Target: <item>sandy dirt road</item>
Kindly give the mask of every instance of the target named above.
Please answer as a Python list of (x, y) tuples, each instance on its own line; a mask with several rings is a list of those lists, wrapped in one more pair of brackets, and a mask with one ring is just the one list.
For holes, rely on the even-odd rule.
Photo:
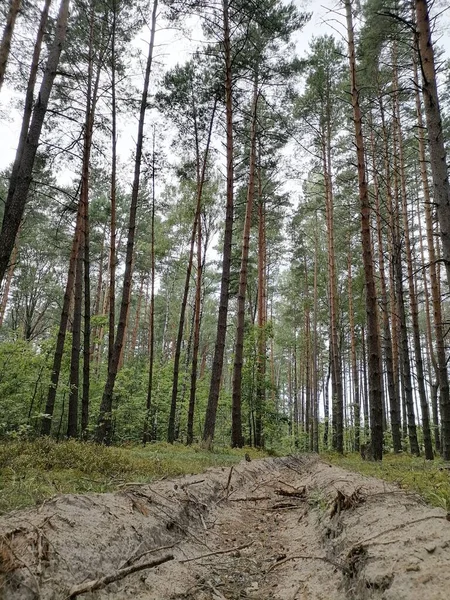
[(156, 600), (322, 600), (381, 598), (385, 600), (447, 600), (450, 596), (450, 523), (444, 510), (429, 507), (418, 497), (377, 479), (367, 478), (324, 463), (314, 456), (297, 456), (240, 463), (231, 469), (212, 469), (203, 474), (156, 482), (149, 485), (129, 484), (115, 494), (68, 495), (55, 497), (37, 508), (14, 512), (0, 519), (0, 597), (6, 600), (60, 600), (70, 598)]

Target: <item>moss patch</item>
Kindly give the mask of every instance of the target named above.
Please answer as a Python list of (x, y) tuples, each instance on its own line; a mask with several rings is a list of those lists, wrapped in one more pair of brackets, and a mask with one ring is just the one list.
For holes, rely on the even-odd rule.
[(40, 503), (56, 494), (65, 493), (106, 492), (117, 490), (123, 483), (134, 481), (143, 482), (190, 473), (199, 473), (209, 467), (231, 465), (242, 460), (246, 451), (253, 458), (263, 458), (264, 454), (253, 449), (236, 449), (224, 448), (209, 452), (195, 446), (189, 448), (182, 445), (150, 444), (145, 447), (107, 447), (71, 440), (58, 443), (49, 438), (43, 438), (32, 442), (17, 441), (0, 444), (0, 514), (16, 509)]

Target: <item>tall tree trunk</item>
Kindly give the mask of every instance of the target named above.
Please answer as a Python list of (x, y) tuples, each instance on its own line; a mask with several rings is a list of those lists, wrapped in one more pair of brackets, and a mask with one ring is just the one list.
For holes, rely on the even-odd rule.
[(137, 342), (138, 335), (139, 325), (141, 314), (142, 301), (144, 293), (143, 292), (144, 289), (145, 275), (141, 275), (140, 280), (139, 290), (137, 299), (137, 303), (135, 315), (134, 324), (131, 335), (131, 340), (129, 353), (132, 358), (135, 354)]
[(318, 264), (319, 260), (318, 255), (318, 239), (317, 212), (316, 214), (315, 243), (313, 299), (313, 341), (312, 364), (312, 390), (313, 394), (312, 417), (311, 424), (312, 428), (311, 437), (311, 451), (319, 453), (319, 423), (318, 418), (319, 388), (318, 365)]
[(112, 162), (111, 169), (110, 208), (111, 209), (110, 220), (110, 242), (109, 265), (109, 305), (108, 324), (109, 328), (108, 333), (108, 371), (112, 365), (112, 359), (114, 348), (115, 326), (116, 278), (116, 186), (117, 160), (117, 118), (116, 95), (116, 39), (117, 17), (117, 5), (116, 0), (113, 0), (112, 8), (113, 16), (111, 42), (111, 116), (112, 120), (111, 143)]
[(368, 351), (369, 387), (369, 399), (371, 415), (371, 440), (374, 460), (381, 460), (383, 449), (383, 428), (382, 423), (383, 415), (382, 385), (378, 317), (378, 305), (374, 274), (370, 221), (370, 204), (366, 174), (364, 143), (362, 128), (362, 120), (356, 76), (356, 63), (351, 0), (345, 0), (348, 37), (348, 46), (351, 80), (351, 92), (355, 129), (355, 137), (357, 152), (359, 191), (361, 210), (361, 233), (365, 279)]
[(253, 205), (255, 190), (256, 150), (256, 128), (258, 97), (258, 78), (255, 74), (251, 116), (250, 139), (249, 173), (246, 208), (243, 232), (241, 258), (237, 304), (237, 323), (235, 345), (233, 378), (232, 397), (232, 425), (231, 442), (233, 447), (243, 447), (242, 428), (242, 402), (241, 398), (244, 338), (245, 318), (245, 309), (248, 269), (248, 264), (251, 224), (253, 212)]
[[(258, 325), (257, 370), (256, 391), (256, 413), (255, 444), (258, 448), (263, 446), (263, 437), (262, 414), (264, 409), (266, 394), (266, 285), (266, 238), (265, 205), (262, 189), (261, 168), (260, 163), (258, 169), (258, 289), (257, 305)], [(298, 399), (297, 394), (295, 391), (294, 402), (294, 415), (296, 415), (295, 428), (297, 442), (298, 440)], [(261, 159), (261, 149), (259, 146), (258, 158), (259, 164)]]
[(231, 45), (229, 18), (229, 0), (222, 0), (223, 10), (223, 29), (224, 35), (223, 46), (225, 58), (225, 93), (226, 115), (227, 194), (225, 223), (221, 285), (216, 339), (211, 376), (211, 381), (205, 418), (205, 422), (203, 434), (203, 442), (206, 447), (211, 447), (213, 442), (223, 365), (226, 336), (232, 250), (233, 218), (234, 192), (233, 194), (234, 178), (233, 147), (233, 91)]
[(354, 316), (352, 274), (352, 255), (349, 243), (348, 262), (348, 306), (349, 316), (350, 338), (350, 352), (354, 394), (353, 401), (353, 407), (355, 435), (355, 451), (359, 453), (360, 447), (360, 420), (360, 392), (358, 368), (357, 362), (356, 343)]
[(79, 372), (80, 356), (81, 334), (82, 310), (83, 274), (84, 244), (84, 221), (86, 205), (84, 201), (86, 192), (83, 190), (84, 182), (81, 190), (82, 216), (80, 226), (78, 255), (77, 256), (75, 269), (73, 321), (72, 330), (72, 343), (69, 386), (67, 437), (77, 437), (78, 433), (78, 416), (79, 394)]
[(156, 130), (154, 125), (153, 132), (152, 165), (152, 197), (151, 220), (151, 286), (150, 297), (149, 320), (149, 372), (146, 405), (146, 411), (144, 425), (143, 441), (144, 445), (150, 440), (150, 422), (152, 405), (153, 385), (154, 351), (155, 347), (154, 324), (155, 279), (156, 272), (155, 265), (155, 216), (156, 192), (155, 188), (156, 176)]
[[(400, 416), (399, 412), (400, 408), (398, 388), (396, 384), (391, 333), (389, 318), (389, 306), (385, 270), (381, 215), (381, 208), (379, 198), (379, 192), (378, 177), (376, 165), (376, 152), (373, 129), (372, 127), (371, 136), (371, 146), (375, 205), (377, 229), (381, 300), (383, 320), (384, 346), (389, 404), (393, 446), (394, 453), (399, 453), (402, 449), (401, 443), (400, 420)], [(390, 180), (389, 171), (386, 172), (386, 180), (387, 194), (390, 195)], [(387, 205), (391, 206), (393, 202), (389, 201)], [(385, 167), (389, 165), (385, 163)]]
[(203, 271), (202, 254), (202, 226), (200, 217), (198, 224), (197, 231), (197, 264), (196, 285), (194, 313), (193, 357), (192, 357), (189, 407), (188, 407), (187, 430), (187, 445), (193, 444), (194, 417), (197, 381), (198, 357), (200, 341), (201, 302), (202, 278)]
[(6, 311), (11, 283), (16, 265), (17, 256), (18, 252), (18, 245), (19, 239), (20, 229), (19, 230), (15, 242), (13, 250), (11, 257), (11, 262), (8, 269), (7, 274), (2, 292), (0, 307), (0, 327), (2, 327)]
[[(417, 43), (422, 76), (422, 90), (424, 102), (431, 162), (431, 168), (434, 192), (433, 197), (436, 206), (442, 242), (443, 255), (447, 276), (447, 284), (450, 285), (450, 187), (449, 178), (437, 87), (434, 52), (427, 0), (415, 0)], [(443, 442), (443, 451), (446, 456), (446, 460), (450, 460), (450, 402), (447, 407), (444, 401), (442, 420), (444, 437)]]
[[(420, 172), (424, 198), (423, 200), (426, 226), (432, 304), (433, 310), (436, 351), (435, 367), (440, 390), (441, 420), (446, 415), (450, 402), (450, 390), (447, 367), (447, 360), (444, 336), (444, 328), (437, 265), (437, 256), (434, 239), (433, 226), (432, 203), (428, 179), (424, 129), (420, 96), (418, 92), (418, 84), (417, 69), (415, 65), (416, 99), (416, 108), (418, 124), (418, 136), (419, 150)], [(446, 451), (448, 460), (450, 456), (450, 441), (448, 441)], [(436, 446), (439, 438), (438, 423), (434, 423), (438, 433), (435, 438)], [(433, 360), (432, 344), (429, 351)]]
[[(53, 43), (50, 50), (39, 93), (33, 109), (30, 126), (27, 130), (15, 176), (11, 180), (12, 193), (8, 193), (0, 235), (0, 284), (6, 272), (17, 234), (23, 215), (32, 179), (32, 172), (41, 132), (63, 45), (65, 41), (70, 0), (61, 0)], [(30, 74), (29, 86), (34, 81)]]
[(117, 331), (115, 338), (112, 358), (108, 370), (107, 379), (101, 403), (96, 435), (96, 442), (101, 443), (110, 443), (112, 434), (112, 411), (113, 393), (123, 347), (125, 331), (131, 294), (133, 262), (137, 209), (139, 192), (145, 117), (146, 112), (150, 75), (152, 67), (158, 0), (154, 0), (151, 23), (151, 32), (147, 60), (143, 92), (142, 92), (136, 149), (134, 177), (131, 197), (125, 265), (121, 306)]
[(7, 16), (2, 38), (0, 42), (0, 92), (3, 85), (7, 62), (8, 60), (13, 33), (15, 25), (16, 18), (21, 6), (21, 0), (10, 0), (10, 7)]
[(401, 200), (406, 258), (408, 278), (409, 295), (413, 334), (416, 374), (422, 417), (422, 429), (426, 460), (433, 460), (434, 456), (433, 452), (429, 418), (429, 409), (425, 387), (423, 363), (419, 325), (418, 305), (414, 281), (414, 273), (410, 237), (407, 200), (405, 170), (403, 152), (403, 146), (402, 131), (398, 101), (398, 91), (397, 66), (395, 60), (394, 75), (394, 115), (397, 134), (399, 166), (401, 189)]
[(90, 272), (90, 234), (89, 203), (90, 161), (95, 113), (97, 103), (100, 78), (103, 65), (104, 49), (98, 55), (97, 69), (95, 80), (93, 79), (94, 61), (95, 1), (91, 0), (89, 56), (87, 96), (85, 130), (82, 183), (83, 221), (83, 233), (84, 251), (83, 262), (84, 284), (84, 320), (83, 343), (83, 377), (81, 423), (81, 433), (84, 437), (88, 426), (89, 413), (90, 379), (91, 345), (91, 295)]
[(48, 391), (44, 415), (42, 419), (41, 430), (41, 435), (50, 435), (53, 415), (64, 349), (65, 339), (69, 317), (76, 272), (77, 260), (80, 244), (80, 237), (82, 225), (83, 213), (83, 208), (81, 198), (78, 203), (78, 207), (72, 247), (69, 262), (68, 273), (62, 308), (51, 374), (51, 379)]
[[(201, 173), (197, 183), (197, 190), (196, 205), (193, 224), (191, 233), (189, 255), (183, 295), (175, 350), (173, 376), (171, 406), (170, 410), (167, 441), (172, 444), (175, 439), (175, 422), (178, 390), (179, 366), (186, 310), (190, 284), (197, 227), (200, 227), (201, 207), (203, 189), (206, 173), (212, 130), (217, 102), (215, 101), (211, 117)], [(200, 164), (200, 150), (197, 146), (196, 151), (198, 164)]]
[(343, 453), (344, 426), (343, 419), (344, 406), (343, 401), (342, 368), (339, 339), (338, 324), (338, 304), (335, 259), (334, 236), (334, 204), (331, 171), (331, 137), (329, 117), (331, 109), (327, 105), (327, 124), (322, 133), (323, 140), (322, 157), (324, 176), (327, 235), (330, 314), (330, 340), (332, 369), (331, 373), (333, 405), (333, 448), (339, 453)]
[(400, 232), (399, 189), (399, 177), (400, 173), (398, 128), (394, 126), (393, 137), (393, 146), (394, 166), (393, 170), (394, 190), (394, 201), (390, 210), (391, 225), (393, 240), (393, 263), (397, 304), (396, 308), (399, 324), (399, 353), (401, 364), (402, 393), (406, 412), (410, 450), (413, 455), (420, 455), (417, 435), (416, 418), (414, 408), (414, 401), (407, 325), (403, 284), (402, 249)]

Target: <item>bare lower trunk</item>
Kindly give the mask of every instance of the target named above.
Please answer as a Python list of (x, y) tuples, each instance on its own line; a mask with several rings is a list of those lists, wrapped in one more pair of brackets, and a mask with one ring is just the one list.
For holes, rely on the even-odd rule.
[(247, 199), (243, 233), (241, 259), (237, 305), (237, 324), (235, 345), (232, 396), (232, 431), (231, 442), (233, 447), (243, 447), (242, 430), (241, 395), (244, 339), (245, 311), (250, 235), (255, 187), (256, 143), (256, 128), (258, 93), (258, 82), (256, 74), (255, 77), (253, 95), (250, 140), (249, 175), (247, 194)]
[(112, 358), (108, 370), (107, 379), (101, 403), (96, 435), (97, 443), (111, 443), (112, 433), (112, 413), (113, 393), (123, 347), (131, 292), (134, 249), (136, 224), (136, 217), (139, 193), (145, 118), (150, 77), (152, 67), (158, 0), (154, 0), (152, 15), (150, 42), (148, 52), (143, 92), (142, 92), (136, 149), (134, 178), (131, 198), (125, 266), (122, 297), (117, 333), (115, 338)]
[(81, 199), (78, 205), (77, 217), (69, 262), (68, 273), (62, 308), (51, 374), (51, 380), (48, 391), (47, 399), (41, 426), (41, 435), (50, 435), (53, 415), (64, 349), (65, 340), (70, 311), (71, 302), (75, 279), (76, 268), (80, 242), (80, 235), (82, 224), (83, 213)]
[[(173, 376), (171, 406), (170, 410), (167, 441), (172, 444), (175, 439), (175, 423), (178, 389), (179, 367), (182, 340), (185, 321), (185, 316), (188, 298), (192, 268), (195, 243), (197, 228), (200, 227), (201, 207), (203, 189), (206, 173), (212, 130), (215, 114), (216, 104), (214, 104), (214, 108), (212, 113), (201, 173), (197, 183), (197, 191), (196, 206), (193, 225), (191, 234), (188, 264), (187, 268), (183, 295), (175, 350)], [(200, 153), (197, 147), (198, 165), (200, 161)]]
[[(389, 403), (393, 445), (394, 452), (397, 453), (401, 451), (401, 442), (399, 404), (399, 396), (396, 384), (393, 358), (392, 341), (389, 317), (389, 309), (387, 287), (386, 282), (381, 219), (381, 209), (379, 199), (378, 177), (375, 159), (375, 147), (373, 131), (372, 129), (371, 137), (374, 192), (378, 240), (378, 252), (380, 281), (381, 303), (382, 309), (384, 338), (383, 340), (385, 357)], [(388, 192), (390, 195), (390, 182), (389, 171), (385, 175)]]
[(370, 215), (370, 205), (366, 173), (364, 142), (362, 128), (362, 119), (359, 101), (359, 91), (356, 80), (356, 63), (354, 41), (351, 0), (345, 0), (348, 37), (348, 46), (351, 80), (351, 93), (354, 119), (358, 169), (359, 193), (361, 208), (361, 234), (363, 253), (363, 260), (365, 279), (368, 351), (369, 387), (369, 399), (371, 415), (371, 440), (374, 460), (381, 460), (383, 449), (383, 409), (381, 368), (378, 317), (378, 302), (375, 283), (372, 250)]
[(232, 248), (234, 191), (233, 136), (232, 72), (231, 47), (228, 7), (228, 0), (223, 0), (223, 22), (224, 38), (223, 43), (225, 59), (226, 132), (227, 162), (227, 193), (222, 270), (220, 297), (216, 340), (213, 361), (210, 387), (203, 434), (203, 442), (206, 447), (211, 447), (213, 442), (223, 365), (226, 336), (229, 295), (229, 287), (231, 266)]

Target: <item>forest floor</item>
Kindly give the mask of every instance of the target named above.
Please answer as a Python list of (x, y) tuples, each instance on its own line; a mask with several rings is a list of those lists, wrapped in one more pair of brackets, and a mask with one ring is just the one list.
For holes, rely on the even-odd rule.
[(403, 490), (394, 484), (348, 471), (312, 456), (270, 458), (210, 469), (204, 473), (143, 484), (136, 482), (125, 484), (115, 493), (57, 495), (38, 507), (14, 511), (0, 518), (0, 597), (10, 600), (85, 598), (151, 600), (321, 600), (333, 600), (377, 598), (386, 600), (447, 599), (450, 586), (450, 518), (444, 509), (427, 505), (421, 496)]

